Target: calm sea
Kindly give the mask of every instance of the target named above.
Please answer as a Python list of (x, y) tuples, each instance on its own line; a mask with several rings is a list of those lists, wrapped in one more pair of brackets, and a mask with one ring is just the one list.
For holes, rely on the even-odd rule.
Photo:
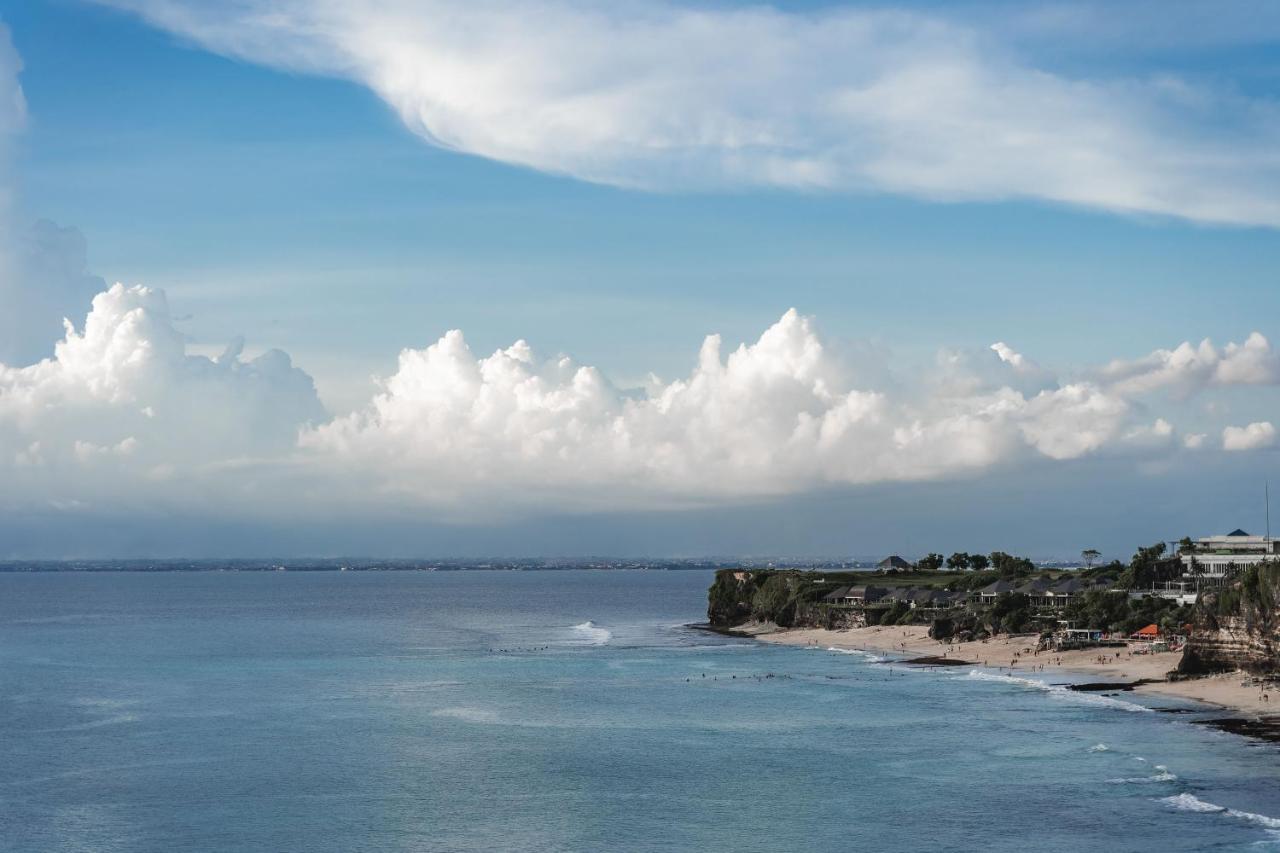
[(75, 574), (0, 575), (0, 848), (9, 851), (670, 851), (674, 850), (1111, 851), (1249, 850), (1280, 842), (1280, 752), (1197, 724), (1195, 714), (1160, 712), (1128, 699), (1091, 695), (969, 671), (917, 671), (852, 654), (766, 646), (693, 632), (681, 626), (703, 617), (707, 572)]

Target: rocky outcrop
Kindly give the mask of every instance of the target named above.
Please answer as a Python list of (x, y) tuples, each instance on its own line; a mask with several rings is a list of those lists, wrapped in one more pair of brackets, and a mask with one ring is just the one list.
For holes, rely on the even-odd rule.
[(717, 572), (714, 580), (708, 592), (708, 621), (714, 627), (727, 628), (739, 625), (750, 619), (752, 614), (752, 600), (758, 588), (755, 577), (752, 572), (743, 570), (722, 570)]
[(708, 593), (708, 621), (711, 627), (722, 630), (732, 630), (751, 622), (771, 622), (781, 628), (814, 627), (837, 629), (860, 627), (866, 624), (866, 613), (860, 609), (827, 605), (820, 598), (834, 586), (815, 574), (784, 570), (736, 570), (718, 571)]
[(1194, 612), (1191, 633), (1178, 672), (1184, 675), (1195, 675), (1226, 671), (1241, 670), (1260, 675), (1280, 673), (1280, 638), (1276, 635), (1280, 626), (1280, 566), (1267, 564), (1247, 571), (1235, 585), (1217, 592), (1203, 592)]

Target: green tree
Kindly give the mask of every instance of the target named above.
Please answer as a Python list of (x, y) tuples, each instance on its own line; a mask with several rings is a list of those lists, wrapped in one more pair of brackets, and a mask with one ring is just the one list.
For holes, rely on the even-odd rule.
[(964, 570), (970, 568), (970, 554), (963, 552), (956, 552), (947, 558), (946, 564), (948, 568), (959, 570)]
[(986, 555), (980, 554), (971, 554), (969, 557), (969, 567), (975, 571), (985, 571), (990, 565), (990, 560)]
[(926, 571), (936, 571), (941, 568), (944, 562), (942, 554), (930, 553), (919, 560), (916, 565), (918, 569)]
[(1093, 564), (1101, 555), (1101, 554), (1098, 550), (1090, 548), (1082, 551), (1081, 556), (1086, 568), (1087, 569), (1092, 568)]
[(987, 616), (992, 629), (997, 632), (1016, 633), (1023, 631), (1030, 622), (1029, 607), (1029, 601), (1026, 595), (1019, 593), (1003, 593), (998, 597), (989, 610)]
[(995, 551), (990, 556), (991, 566), (998, 572), (1001, 578), (1009, 579), (1028, 576), (1034, 569), (1034, 565), (1028, 559), (1011, 555), (1001, 551)]

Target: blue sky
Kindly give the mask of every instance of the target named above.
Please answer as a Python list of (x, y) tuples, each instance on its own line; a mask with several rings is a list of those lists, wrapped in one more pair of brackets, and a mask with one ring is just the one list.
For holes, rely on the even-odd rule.
[[(708, 186), (660, 170), (659, 186), (638, 189), (573, 174), (592, 167), (590, 151), (564, 169), (521, 165), (544, 150), (492, 157), (429, 145), (360, 75), (298, 67), (208, 34), (217, 3), (180, 26), (164, 18), (163, 3), (0, 2), (20, 60), (28, 117), (9, 157), (17, 223), (46, 218), (83, 234), (92, 275), (165, 291), (173, 327), (187, 337), (188, 354), (217, 355), (236, 335), (246, 338), (245, 359), (279, 347), (310, 375), (329, 414), (360, 413), (374, 391), (371, 375), (393, 375), (401, 348), (423, 348), (459, 328), (478, 357), (525, 338), (543, 357), (566, 353), (624, 388), (642, 385), (650, 371), (667, 381), (689, 374), (704, 335), (720, 333), (727, 351), (754, 340), (792, 306), (811, 321), (831, 352), (845, 353), (861, 380), (910, 386), (936, 365), (938, 350), (971, 352), (1002, 340), (1067, 383), (1109, 364), (1210, 337), (1218, 345), (1280, 334), (1280, 238), (1266, 215), (1250, 213), (1273, 185), (1275, 167), (1258, 158), (1256, 188), (1251, 190), (1249, 153), (1271, 140), (1280, 68), (1276, 21), (1246, 27), (1247, 4), (1233, 5), (1197, 33), (1190, 3), (1164, 27), (1097, 38), (1088, 21), (1052, 25), (1002, 22), (1007, 4), (928, 4), (910, 8), (1001, 42), (1021, 63), (1070, 80), (1184, 81), (1221, 96), (1226, 125), (1201, 128), (1202, 112), (1158, 114), (1149, 127), (1196, 145), (1210, 132), (1216, 157), (1240, 148), (1230, 219), (1216, 222), (1175, 200), (1149, 211), (1117, 212), (1106, 203), (1065, 203), (1036, 190), (902, 191), (899, 183), (770, 187), (731, 177)], [(874, 552), (908, 546), (904, 531), (845, 545), (807, 527), (817, 493), (852, 508), (883, 489), (928, 489), (886, 481), (747, 491), (752, 510), (734, 510), (736, 497), (712, 500), (715, 530), (674, 550), (724, 553), (772, 550), (747, 532), (764, 512), (788, 520), (777, 550)], [(1170, 384), (1131, 404), (1135, 421), (1164, 417), (1183, 435), (1276, 420), (1275, 385), (1253, 380), (1195, 392)], [(1121, 477), (1167, 489), (1171, 470), (1212, 485), (1215, 500), (1235, 491), (1242, 467), (1259, 482), (1276, 457), (1265, 448), (1249, 458), (1128, 459), (1113, 466), (1061, 461), (1050, 475), (1079, 500)], [(484, 537), (547, 523), (539, 512), (478, 521), (427, 503), (422, 522), (443, 525), (451, 551), (482, 550)], [(643, 521), (630, 503), (596, 520), (608, 530), (677, 531), (690, 523), (644, 502)], [(1236, 523), (1190, 498), (1172, 511), (1184, 526), (1203, 513), (1204, 533)], [(989, 475), (964, 469), (973, 493), (1005, 493), (1022, 468)], [(296, 519), (216, 519), (251, 526), (265, 549)], [(1174, 527), (1149, 507), (1116, 546)], [(1038, 553), (1063, 548), (1048, 516), (1023, 546)], [(788, 3), (779, 14), (799, 17), (871, 6)], [(536, 547), (565, 554), (579, 547), (580, 534), (566, 534)], [(1263, 115), (1235, 134), (1230, 119), (1244, 108)], [(397, 551), (431, 547), (402, 532), (391, 537)], [(954, 506), (926, 501), (943, 527)], [(1098, 482), (1081, 481), (1075, 466), (1090, 466)], [(560, 517), (577, 517), (583, 506), (571, 500)], [(716, 14), (730, 4), (701, 4)]]

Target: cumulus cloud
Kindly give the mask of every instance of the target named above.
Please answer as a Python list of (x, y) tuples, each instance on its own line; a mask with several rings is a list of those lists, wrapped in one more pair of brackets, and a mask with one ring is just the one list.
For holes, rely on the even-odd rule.
[(1127, 402), (1085, 382), (1025, 395), (1008, 387), (969, 393), (941, 392), (916, 399), (848, 385), (846, 369), (822, 342), (809, 319), (791, 310), (759, 337), (725, 355), (719, 335), (705, 338), (689, 376), (667, 383), (655, 380), (642, 396), (621, 392), (596, 370), (562, 357), (540, 360), (523, 340), (483, 358), (472, 353), (460, 331), (451, 331), (426, 349), (402, 351), (398, 369), (367, 408), (304, 433), (301, 444), (318, 457), (376, 476), (380, 488), (436, 503), (482, 495), (488, 500), (547, 501), (550, 494), (583, 506), (599, 505), (603, 494), (613, 506), (658, 505), (671, 501), (710, 501), (789, 493), (829, 485), (959, 476), (1023, 458), (1074, 459), (1124, 438), (1131, 410)]
[[(277, 350), (247, 361), (237, 340), (218, 359), (189, 354), (161, 291), (117, 284), (96, 297), (81, 330), (69, 323), (52, 357), (29, 366), (0, 366), (0, 504), (11, 507), (36, 503), (72, 511), (131, 501), (192, 501), (204, 510), (281, 513), (289, 506), (331, 514), (341, 507), (428, 509), (449, 517), (475, 517), (496, 512), (614, 511), (732, 503), (842, 486), (964, 477), (1039, 460), (1063, 462), (1098, 455), (1146, 460), (1204, 446), (1203, 434), (1182, 435), (1118, 384), (1062, 380), (1007, 345), (939, 357), (937, 376), (869, 383), (821, 338), (812, 319), (790, 310), (754, 340), (729, 348), (717, 334), (705, 338), (687, 375), (667, 382), (653, 377), (644, 388), (619, 388), (597, 369), (564, 356), (540, 357), (526, 341), (478, 356), (456, 329), (423, 349), (406, 349), (372, 401), (349, 415), (331, 419), (318, 401), (312, 379)], [(1271, 423), (1224, 430), (1223, 448), (1237, 451), (1275, 444)]]
[(0, 496), (11, 501), (114, 499), (157, 490), (158, 484), (199, 491), (204, 473), (242, 460), (286, 456), (295, 445), (299, 430), (326, 417), (309, 376), (291, 364), (289, 357), (276, 349), (250, 361), (241, 360), (237, 344), (216, 360), (187, 354), (184, 337), (173, 327), (166, 298), (160, 291), (117, 284), (94, 298), (81, 333), (68, 323), (52, 357), (27, 367), (0, 366), (0, 472), (8, 486)]
[(288, 70), (346, 78), (367, 86), (393, 108), (408, 127), (433, 145), (609, 185), (669, 190), (768, 187), (900, 193), (934, 199), (1028, 198), (1224, 223), (1280, 225), (1280, 165), (1274, 156), (1280, 113), (1275, 104), (1218, 81), (1203, 83), (1171, 76), (1095, 78), (1037, 66), (1004, 39), (1014, 30), (992, 21), (859, 6), (799, 12), (764, 7), (683, 6), (672, 2), (579, 2), (572, 0), (244, 0), (101, 0), (220, 53)]
[(1273, 424), (1266, 421), (1251, 423), (1243, 427), (1228, 426), (1223, 431), (1223, 449), (1229, 451), (1245, 451), (1270, 448), (1276, 446), (1276, 430)]
[(1140, 359), (1130, 361), (1114, 360), (1102, 370), (1102, 375), (1115, 391), (1126, 394), (1141, 394), (1166, 387), (1183, 396), (1210, 386), (1280, 384), (1280, 355), (1274, 351), (1266, 337), (1255, 331), (1242, 344), (1230, 343), (1220, 349), (1206, 338), (1197, 347), (1185, 341), (1173, 350), (1160, 349)]

